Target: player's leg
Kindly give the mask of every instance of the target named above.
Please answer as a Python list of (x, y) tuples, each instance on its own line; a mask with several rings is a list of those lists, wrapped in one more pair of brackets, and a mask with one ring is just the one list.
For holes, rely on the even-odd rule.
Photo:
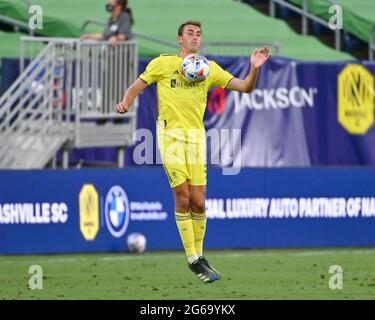
[(195, 248), (199, 257), (198, 261), (210, 271), (210, 282), (217, 280), (221, 278), (220, 274), (213, 268), (209, 264), (205, 257), (203, 255), (203, 245), (207, 222), (205, 206), (206, 190), (206, 170), (205, 143), (200, 144), (191, 144), (188, 148), (190, 160), (188, 167), (188, 171), (190, 178), (188, 182), (190, 186), (190, 199), (191, 213), (193, 225), (195, 241)]
[(207, 221), (205, 208), (206, 186), (206, 146), (205, 141), (198, 143), (188, 143), (188, 158), (189, 162), (188, 167), (190, 191), (190, 196), (191, 214), (193, 222), (195, 241), (195, 247), (198, 255), (203, 256), (203, 244)]
[(195, 239), (193, 223), (190, 212), (191, 206), (191, 197), (189, 184), (186, 181), (181, 184), (173, 188), (172, 187), (175, 199), (176, 217), (176, 221), (181, 238), (188, 261), (189, 268), (201, 281), (209, 283), (219, 279), (220, 275), (210, 267), (207, 261), (202, 257), (198, 258), (195, 247)]
[(201, 281), (208, 282), (212, 282), (218, 279), (218, 275), (206, 265), (202, 259), (198, 259), (195, 248), (195, 241), (193, 225), (190, 210), (191, 210), (190, 203), (190, 188), (187, 182), (190, 179), (188, 169), (184, 141), (180, 142), (174, 140), (172, 141), (160, 133), (158, 129), (158, 144), (161, 157), (165, 171), (174, 194), (175, 202), (175, 219), (188, 261), (189, 268)]
[(189, 185), (186, 181), (181, 184), (177, 186), (172, 188), (174, 194), (175, 204), (175, 219), (188, 261), (190, 264), (197, 260), (198, 258), (195, 247), (195, 242), (193, 224), (191, 217), (190, 210), (190, 194)]
[(205, 206), (206, 190), (206, 185), (190, 185), (191, 214), (193, 225), (195, 241), (195, 248), (198, 256), (202, 263), (216, 273), (217, 277), (216, 281), (221, 277), (219, 273), (216, 269), (211, 266), (203, 254), (203, 250), (204, 238), (206, 229), (207, 221)]
[(188, 183), (186, 181), (189, 177), (186, 165), (185, 153), (185, 141), (176, 139), (172, 136), (165, 135), (163, 132), (164, 126), (164, 122), (158, 120), (158, 125), (157, 129), (158, 135), (158, 146), (162, 162), (170, 185), (173, 191), (175, 203), (175, 219), (188, 261), (190, 263), (192, 263), (198, 259), (194, 244), (194, 234), (190, 211), (190, 192)]
[(170, 136), (164, 134), (165, 121), (158, 121), (157, 126), (157, 130), (158, 146), (163, 166), (174, 195), (175, 205), (175, 218), (177, 226), (189, 263), (190, 263), (198, 259), (195, 249), (194, 242), (194, 234), (190, 212), (190, 195), (189, 186), (186, 181), (189, 177), (186, 167), (185, 154), (185, 142), (177, 140)]
[(191, 214), (194, 232), (195, 240), (195, 247), (198, 257), (203, 256), (203, 245), (206, 228), (207, 221), (206, 216), (205, 204), (206, 190), (206, 185), (197, 186), (193, 185), (189, 185), (190, 191), (190, 196)]

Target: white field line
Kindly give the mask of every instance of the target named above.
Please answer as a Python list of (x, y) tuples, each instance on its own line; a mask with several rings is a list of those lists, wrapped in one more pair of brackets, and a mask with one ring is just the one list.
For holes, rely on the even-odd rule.
[[(352, 250), (337, 250), (311, 251), (287, 252), (250, 252), (252, 251), (244, 252), (239, 252), (233, 253), (227, 252), (223, 254), (211, 253), (207, 256), (210, 258), (229, 258), (252, 257), (282, 256), (292, 256), (296, 257), (301, 256), (316, 256), (333, 254), (337, 255), (344, 254), (358, 255), (359, 254), (375, 254), (375, 249), (357, 249)], [(183, 252), (179, 253), (163, 254), (152, 254), (148, 253), (144, 254), (132, 254), (126, 253), (122, 256), (113, 256), (95, 257), (94, 255), (90, 257), (77, 257), (43, 258), (32, 257), (27, 261), (38, 263), (73, 262), (86, 261), (93, 257), (95, 261), (119, 261), (157, 259), (174, 259), (183, 257)], [(10, 263), (19, 262), (22, 257), (16, 257), (12, 259), (1, 261), (4, 263)]]

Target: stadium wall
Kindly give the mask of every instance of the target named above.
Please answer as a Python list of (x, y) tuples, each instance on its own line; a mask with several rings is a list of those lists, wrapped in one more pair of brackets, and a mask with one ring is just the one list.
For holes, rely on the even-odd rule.
[[(92, 252), (126, 252), (126, 237), (133, 232), (142, 232), (148, 239), (148, 250), (182, 250), (174, 218), (173, 197), (161, 166), (124, 169), (43, 170), (39, 171), (0, 171), (0, 254), (26, 254)], [(208, 171), (207, 211), (208, 225), (206, 236), (206, 249), (252, 248), (280, 248), (342, 246), (375, 246), (375, 168), (243, 169), (235, 175), (223, 175), (223, 169), (211, 167)]]

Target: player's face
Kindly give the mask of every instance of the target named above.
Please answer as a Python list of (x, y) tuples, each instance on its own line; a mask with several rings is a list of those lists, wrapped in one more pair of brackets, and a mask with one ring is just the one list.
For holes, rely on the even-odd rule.
[(182, 36), (178, 36), (178, 41), (183, 49), (187, 52), (195, 52), (199, 50), (201, 42), (201, 31), (200, 27), (193, 25), (186, 25), (183, 30)]

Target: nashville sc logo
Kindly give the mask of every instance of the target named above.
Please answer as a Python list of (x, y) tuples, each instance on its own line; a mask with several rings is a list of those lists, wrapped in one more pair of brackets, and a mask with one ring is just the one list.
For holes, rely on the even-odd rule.
[(118, 185), (114, 186), (108, 191), (105, 202), (105, 219), (107, 227), (110, 232), (113, 236), (118, 238), (122, 237), (125, 233), (127, 229), (129, 223), (130, 213), (130, 207), (128, 198), (123, 188)]
[(338, 76), (338, 121), (344, 129), (348, 131), (351, 134), (365, 134), (374, 122), (374, 79), (372, 75), (364, 66), (360, 65), (348, 64)]
[(93, 241), (96, 237), (99, 230), (99, 196), (93, 184), (85, 184), (82, 188), (79, 195), (79, 210), (80, 226), (80, 230), (85, 240), (89, 241)]

